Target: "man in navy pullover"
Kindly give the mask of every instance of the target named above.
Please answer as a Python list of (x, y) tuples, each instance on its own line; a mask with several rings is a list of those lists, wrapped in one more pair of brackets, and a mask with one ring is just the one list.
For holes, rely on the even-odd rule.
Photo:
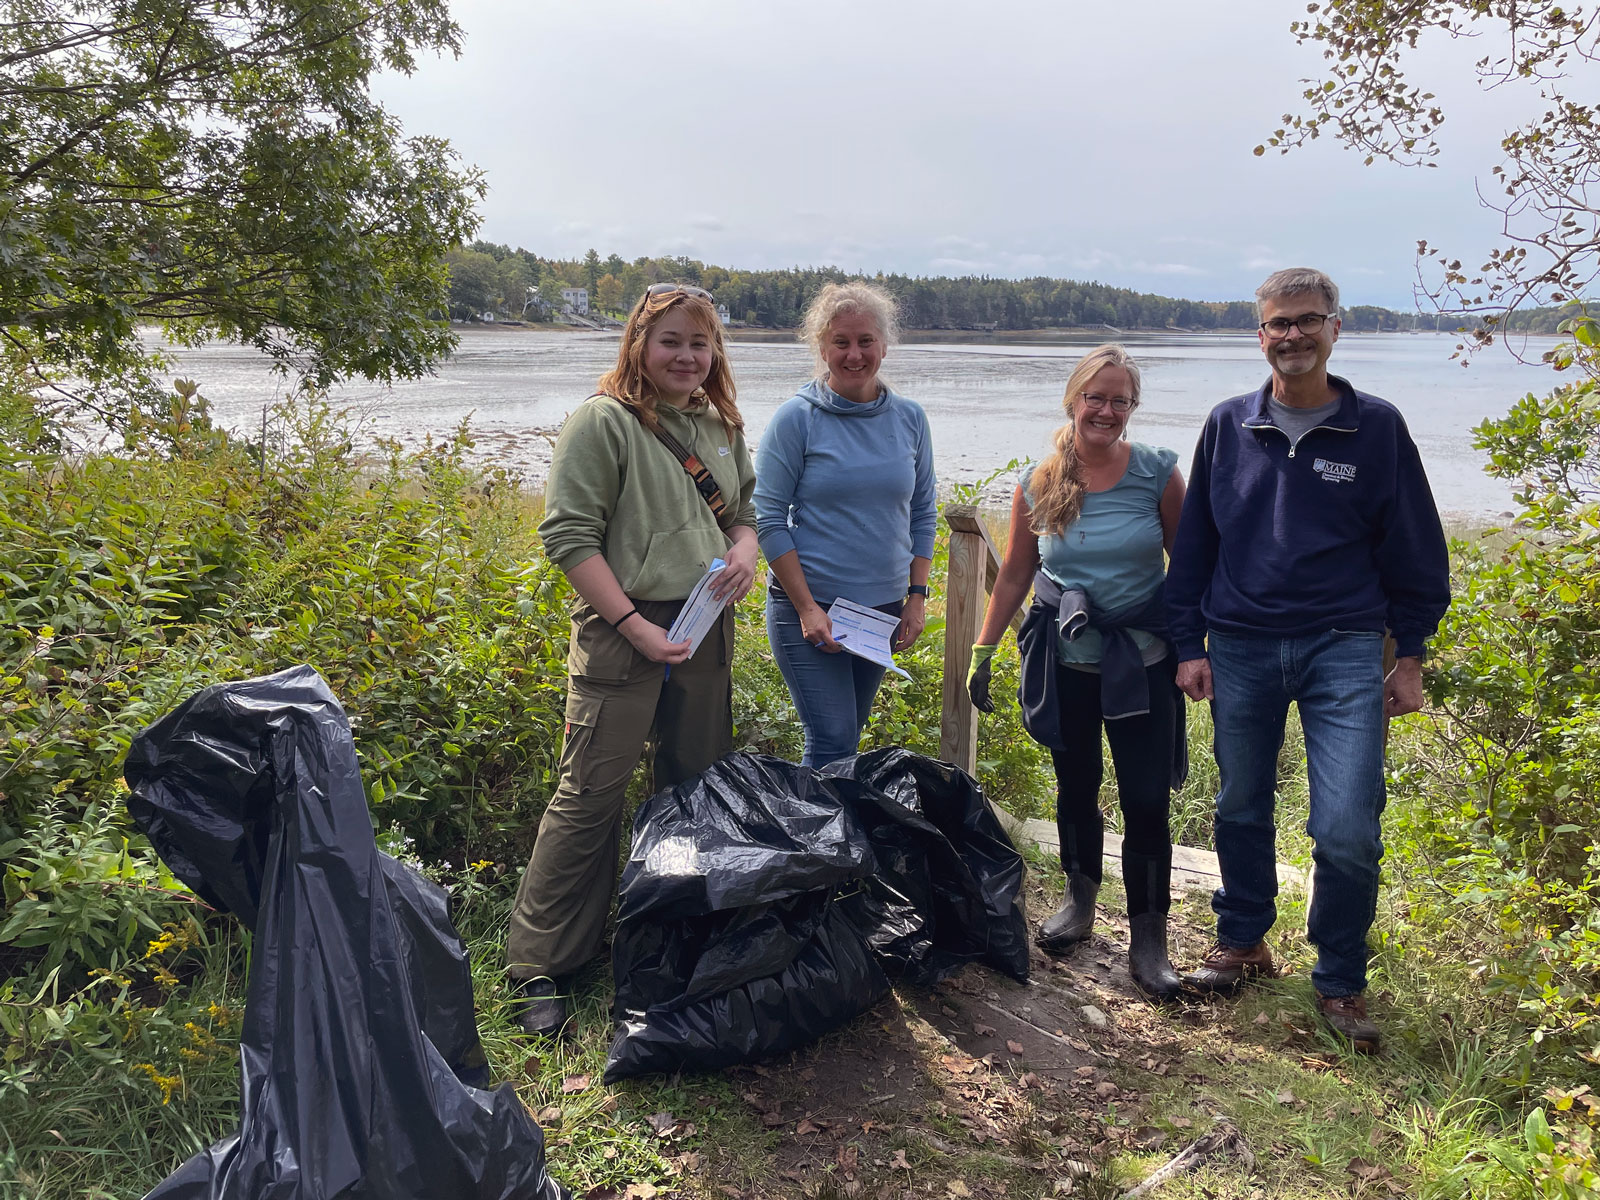
[[(1418, 710), (1422, 705), (1421, 655), (1449, 603), (1447, 549), (1416, 446), (1396, 408), (1326, 371), (1340, 329), (1337, 286), (1322, 272), (1298, 267), (1273, 274), (1257, 291), (1260, 345), (1273, 373), (1259, 391), (1229, 399), (1211, 412), (1197, 447), (1165, 587), (1180, 686), (1192, 700), (1211, 700), (1220, 780), (1214, 830), (1222, 883), (1212, 899), (1218, 922), (1216, 944), (1186, 982), (1199, 992), (1223, 991), (1275, 968), (1264, 938), (1276, 919), (1274, 788), (1289, 702), (1296, 701), (1305, 737), (1315, 871), (1307, 934), (1319, 953), (1312, 977), (1323, 1017), (1361, 1050), (1375, 1051), (1380, 1037), (1366, 1010), (1367, 934), (1374, 918), (1382, 850), (1379, 818), (1385, 803), (1383, 755), (1387, 718)], [(1383, 672), (1384, 630), (1394, 637), (1397, 661), (1386, 679)]]

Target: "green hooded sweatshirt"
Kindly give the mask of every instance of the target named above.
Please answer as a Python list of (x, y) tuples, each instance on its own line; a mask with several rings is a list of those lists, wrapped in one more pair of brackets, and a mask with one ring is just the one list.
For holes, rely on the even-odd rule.
[(586, 400), (564, 423), (556, 443), (546, 493), (546, 514), (538, 529), (548, 556), (566, 573), (593, 555), (602, 554), (626, 594), (634, 600), (682, 600), (715, 559), (724, 555), (731, 542), (727, 531), (736, 526), (756, 527), (753, 503), (754, 471), (742, 431), (727, 432), (714, 408), (705, 400), (684, 411), (661, 404), (656, 410), (664, 428), (711, 471), (726, 503), (720, 524), (673, 453), (617, 399), (597, 395)]

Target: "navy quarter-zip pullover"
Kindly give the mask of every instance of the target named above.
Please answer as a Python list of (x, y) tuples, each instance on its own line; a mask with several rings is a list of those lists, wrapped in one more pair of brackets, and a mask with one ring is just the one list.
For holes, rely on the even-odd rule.
[(1209, 416), (1197, 445), (1166, 584), (1169, 623), (1180, 662), (1204, 657), (1207, 629), (1248, 636), (1295, 637), (1331, 631), (1392, 631), (1398, 656), (1419, 656), (1449, 604), (1448, 554), (1439, 518), (1416, 446), (1398, 409), (1383, 399), (1355, 390), (1347, 380), (1329, 375), (1329, 383), (1342, 397), (1335, 413), (1294, 441), (1272, 421), (1268, 408), (1271, 379), (1257, 391), (1224, 401)]

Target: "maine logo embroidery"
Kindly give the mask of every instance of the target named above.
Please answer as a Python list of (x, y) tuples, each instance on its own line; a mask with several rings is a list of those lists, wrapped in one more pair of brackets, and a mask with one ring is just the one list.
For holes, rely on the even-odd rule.
[(1338, 483), (1353, 482), (1357, 471), (1356, 465), (1336, 462), (1322, 458), (1316, 458), (1313, 464), (1313, 468), (1322, 475), (1325, 481)]

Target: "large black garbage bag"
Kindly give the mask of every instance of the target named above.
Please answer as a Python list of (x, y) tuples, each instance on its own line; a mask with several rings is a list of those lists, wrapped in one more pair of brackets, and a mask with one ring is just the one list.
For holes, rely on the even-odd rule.
[(888, 970), (928, 984), (977, 959), (1024, 982), (1028, 978), (1029, 942), (1023, 899), (1024, 863), (973, 778), (952, 765), (899, 748), (885, 748), (827, 765), (823, 775), (863, 785), (845, 794), (874, 849), (878, 868), (862, 894), (848, 901), (849, 911)]
[(242, 1035), (240, 1130), (193, 1157), (147, 1195), (149, 1200), (558, 1200), (568, 1195), (546, 1172), (542, 1134), (508, 1084), (486, 1092), (487, 1070), (476, 1030), (469, 967), (442, 889), (376, 848), (347, 717), (323, 680), (309, 666), (203, 690), (133, 740), (125, 767), (130, 811), (174, 873), (210, 903), (232, 911), (255, 933)]
[(656, 1071), (706, 1070), (759, 1059), (808, 1043), (874, 1005), (888, 993), (889, 984), (861, 935), (840, 909), (840, 895), (858, 890), (874, 868), (872, 852), (841, 792), (857, 790), (849, 781), (831, 782), (810, 769), (765, 756), (734, 753), (684, 784), (663, 790), (642, 805), (635, 819), (631, 855), (623, 873), (613, 960), (620, 1028), (609, 1053), (605, 1081)]

